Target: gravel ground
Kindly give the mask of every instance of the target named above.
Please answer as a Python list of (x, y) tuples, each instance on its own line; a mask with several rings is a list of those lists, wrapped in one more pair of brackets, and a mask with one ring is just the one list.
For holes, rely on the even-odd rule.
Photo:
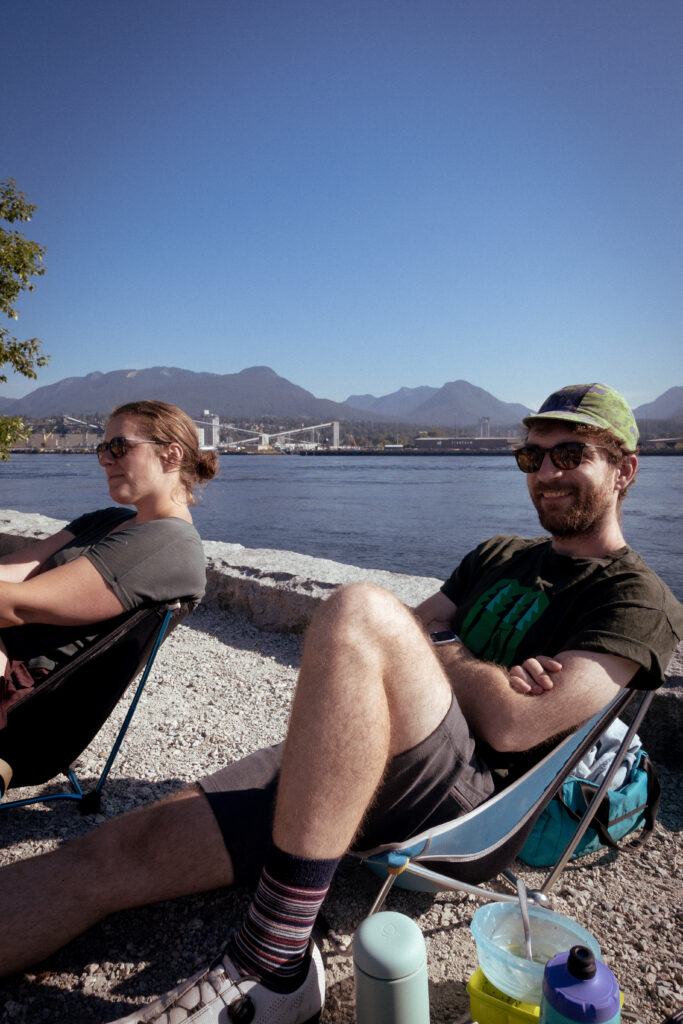
[[(201, 607), (165, 644), (107, 788), (101, 820), (156, 799), (217, 768), (224, 759), (237, 757), (283, 736), (300, 653), (300, 637), (261, 632), (240, 617)], [(29, 972), (6, 980), (0, 990), (0, 1020), (15, 1024), (108, 1022), (168, 989), (214, 955), (249, 899), (244, 889), (186, 898), (114, 915)], [(683, 1002), (681, 882), (678, 862), (683, 803), (680, 773), (657, 763), (664, 791), (657, 831), (641, 852), (598, 853), (567, 868), (552, 899), (553, 909), (571, 916), (594, 933), (625, 994), (624, 1020), (657, 1024)], [(478, 964), (468, 926), (477, 904), (473, 898), (455, 894), (432, 896), (395, 891), (391, 893), (386, 908), (407, 913), (419, 923), (427, 941), (432, 1021), (454, 1024), (469, 1019), (465, 984)], [(377, 891), (378, 881), (361, 866), (346, 862), (337, 874), (325, 907), (321, 944), (326, 965), (328, 992), (324, 1022), (354, 1022), (352, 963), (345, 950)], [(68, 802), (1, 812), (0, 865), (50, 849), (93, 826)], [(95, 779), (124, 710), (120, 709), (78, 763), (83, 780)], [(518, 871), (531, 887), (541, 882), (541, 874), (518, 863)], [(673, 670), (682, 676), (680, 659)]]

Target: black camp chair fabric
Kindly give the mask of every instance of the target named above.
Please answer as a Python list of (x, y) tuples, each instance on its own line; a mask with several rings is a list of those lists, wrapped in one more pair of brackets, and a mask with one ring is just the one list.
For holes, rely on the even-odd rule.
[(168, 609), (173, 608), (165, 636), (190, 612), (191, 606), (186, 600), (138, 609), (119, 617), (109, 632), (48, 677), (8, 710), (8, 725), (0, 734), (0, 757), (11, 765), (13, 772), (11, 787), (22, 787), (43, 784), (61, 773), (67, 773), (70, 765), (90, 743), (150, 656)]

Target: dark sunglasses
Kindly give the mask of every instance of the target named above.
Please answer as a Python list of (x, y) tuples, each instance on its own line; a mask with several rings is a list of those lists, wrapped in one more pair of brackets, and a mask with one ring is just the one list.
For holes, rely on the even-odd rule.
[(585, 448), (603, 448), (603, 446), (582, 442), (571, 441), (559, 443), (549, 448), (536, 445), (527, 445), (515, 450), (514, 455), (518, 466), (521, 471), (527, 474), (538, 472), (542, 466), (546, 453), (550, 456), (552, 464), (557, 468), (563, 470), (574, 470), (581, 464)]
[(102, 442), (97, 445), (95, 450), (99, 459), (108, 451), (111, 452), (112, 457), (116, 459), (122, 458), (127, 452), (132, 444), (152, 444), (163, 445), (167, 443), (158, 440), (130, 438), (121, 436), (117, 436), (106, 442)]

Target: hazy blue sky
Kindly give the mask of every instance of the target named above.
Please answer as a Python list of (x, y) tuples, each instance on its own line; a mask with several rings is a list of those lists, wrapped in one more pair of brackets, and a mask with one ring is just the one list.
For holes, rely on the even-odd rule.
[[(535, 406), (558, 385), (596, 380), (615, 384), (635, 406), (683, 382), (683, 2), (677, 0), (98, 0), (2, 0), (2, 129), (0, 180), (10, 176), (39, 208), (24, 233), (48, 246), (47, 273), (19, 302), (18, 337), (39, 336), (51, 358), (37, 385), (96, 371), (166, 365), (224, 373), (264, 364), (320, 397), (336, 399), (464, 378), (501, 398)], [(18, 398), (36, 385), (13, 376), (0, 394)]]

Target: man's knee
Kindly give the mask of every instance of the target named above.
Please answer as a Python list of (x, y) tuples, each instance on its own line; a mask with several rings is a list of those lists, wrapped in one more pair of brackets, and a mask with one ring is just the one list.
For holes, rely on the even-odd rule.
[(323, 630), (332, 635), (350, 630), (355, 639), (359, 639), (373, 634), (377, 635), (407, 628), (416, 628), (416, 621), (411, 611), (388, 590), (375, 584), (363, 582), (358, 582), (344, 585), (336, 589), (330, 597), (319, 606), (311, 623), (310, 631)]
[(343, 684), (367, 687), (372, 680), (380, 681), (386, 686), (401, 685), (406, 673), (416, 680), (442, 673), (423, 628), (413, 612), (400, 602), (391, 592), (373, 584), (355, 583), (339, 588), (319, 609), (305, 637), (303, 664), (298, 686), (312, 674), (315, 687)]

